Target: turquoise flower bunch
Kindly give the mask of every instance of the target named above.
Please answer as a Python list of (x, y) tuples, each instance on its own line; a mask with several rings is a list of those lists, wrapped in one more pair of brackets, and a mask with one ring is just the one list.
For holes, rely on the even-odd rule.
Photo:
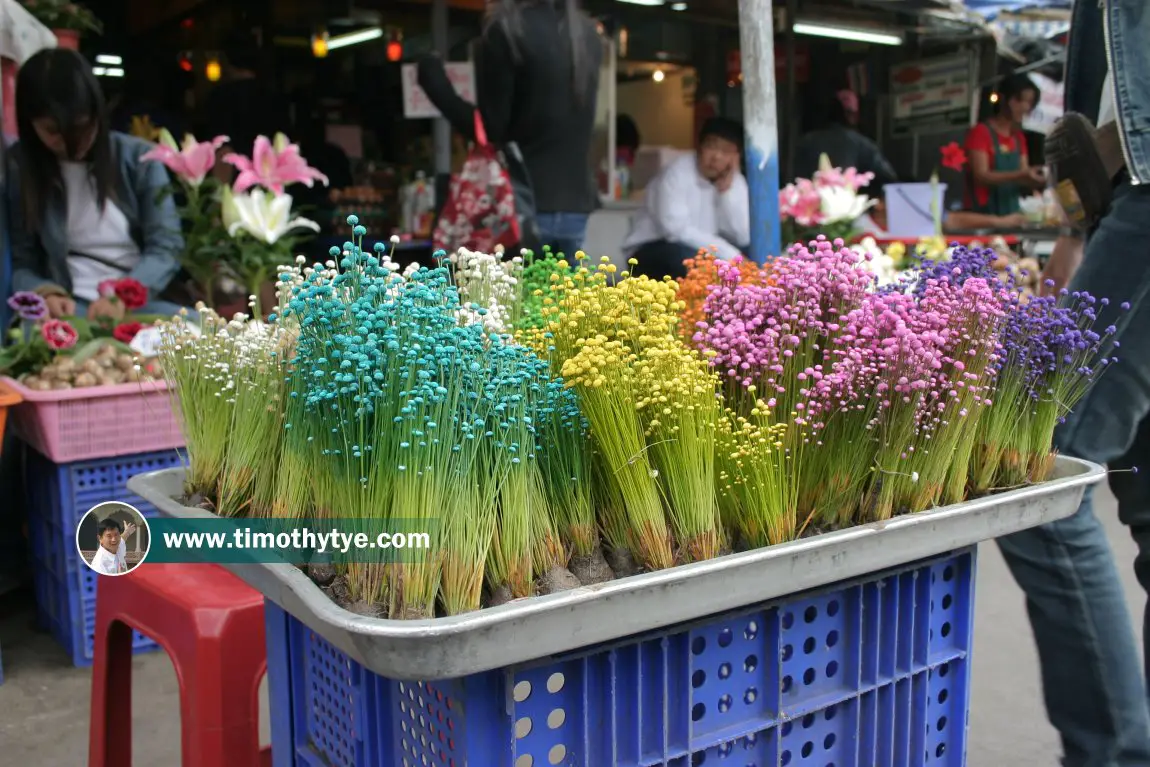
[(352, 598), (369, 604), (386, 603), (393, 618), (432, 617), (438, 599), (450, 614), (479, 608), (484, 580), (493, 591), (506, 587), (517, 595), (529, 595), (536, 575), (554, 565), (566, 565), (566, 551), (551, 515), (539, 462), (539, 424), (558, 418), (573, 426), (579, 405), (552, 376), (549, 365), (510, 338), (489, 332), (487, 322), (467, 322), (468, 317), (482, 318), (487, 308), (462, 302), (444, 257), (435, 268), (418, 268), (401, 275), (379, 244), (369, 251), (361, 245), (366, 230), (350, 217), (355, 239), (331, 251), (332, 262), (316, 264), (292, 286), (278, 320), (299, 328), (289, 378), (287, 431), (306, 434), (293, 443), (307, 445), (313, 501), (317, 514), (386, 522), (390, 529), (432, 533), (432, 549), (404, 561), (348, 564), (347, 575)]

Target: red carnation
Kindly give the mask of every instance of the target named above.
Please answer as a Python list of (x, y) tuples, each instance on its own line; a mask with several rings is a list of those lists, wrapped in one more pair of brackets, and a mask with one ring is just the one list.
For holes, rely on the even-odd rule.
[(115, 282), (115, 295), (125, 306), (127, 310), (132, 311), (143, 307), (147, 304), (148, 290), (138, 281), (131, 278), (123, 278)]
[(952, 142), (947, 145), (941, 147), (942, 163), (943, 166), (952, 170), (960, 172), (964, 169), (967, 161), (967, 157), (962, 147), (955, 142)]
[(116, 326), (113, 331), (113, 337), (117, 340), (125, 344), (130, 344), (135, 337), (144, 327), (142, 323), (138, 322), (125, 322)]
[(41, 334), (48, 346), (55, 350), (64, 350), (72, 348), (78, 340), (78, 334), (74, 327), (66, 321), (56, 320), (49, 320), (42, 325)]

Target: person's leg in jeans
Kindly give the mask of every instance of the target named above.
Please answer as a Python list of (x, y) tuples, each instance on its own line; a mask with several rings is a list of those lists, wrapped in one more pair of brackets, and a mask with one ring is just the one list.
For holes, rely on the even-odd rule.
[(633, 275), (645, 275), (657, 279), (667, 276), (677, 279), (687, 276), (685, 261), (697, 255), (697, 249), (683, 244), (664, 240), (659, 240), (642, 245), (636, 251), (633, 256), (637, 263), (628, 267)]
[[(1061, 734), (1066, 767), (1121, 767), (1150, 764), (1150, 722), (1146, 686), (1131, 621), (1114, 557), (1089, 493), (1074, 516), (998, 540), (1011, 572), (1023, 590), (1039, 653), (1048, 717)], [(1139, 464), (1150, 470), (1150, 443), (1145, 433), (1150, 412), (1150, 238), (1150, 186), (1121, 185), (1116, 191), (1111, 209), (1087, 244), (1083, 262), (1070, 287), (1111, 301), (1098, 309), (1097, 329), (1116, 324), (1119, 361), (1104, 372), (1057, 433), (1054, 442), (1061, 453), (1119, 467)], [(1112, 481), (1123, 522), (1130, 526), (1139, 547), (1138, 570), (1144, 587), (1150, 587), (1150, 510), (1145, 475), (1119, 475)], [(1132, 307), (1126, 313), (1119, 306), (1126, 301)]]
[(573, 259), (575, 255), (583, 246), (588, 225), (589, 215), (584, 213), (550, 212), (537, 214), (536, 219), (542, 244), (550, 246), (553, 253), (560, 253), (568, 259)]

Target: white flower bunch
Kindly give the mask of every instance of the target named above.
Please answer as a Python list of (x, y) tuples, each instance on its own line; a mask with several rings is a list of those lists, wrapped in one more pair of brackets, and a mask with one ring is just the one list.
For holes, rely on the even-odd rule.
[[(488, 332), (502, 334), (511, 332), (520, 302), (520, 276), (523, 270), (523, 259), (519, 255), (507, 261), (502, 260), (501, 253), (487, 254), (461, 249), (449, 258), (454, 267), (454, 276), (463, 306), (460, 311), (461, 320), (466, 324), (482, 323)], [(485, 312), (477, 311), (480, 306)]]

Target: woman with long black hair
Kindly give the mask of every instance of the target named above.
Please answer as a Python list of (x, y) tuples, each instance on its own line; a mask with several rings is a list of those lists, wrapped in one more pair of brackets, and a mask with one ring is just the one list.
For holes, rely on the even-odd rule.
[(469, 104), (456, 94), (439, 57), (427, 57), (419, 63), (419, 83), (430, 99), (458, 132), (474, 141), (474, 114), (477, 105), (489, 142), (498, 148), (516, 142), (522, 155), (535, 197), (536, 221), (542, 243), (570, 256), (582, 247), (590, 214), (598, 205), (590, 158), (603, 47), (595, 22), (580, 9), (578, 0), (490, 0), (476, 63), (478, 105)]
[(162, 164), (141, 159), (154, 146), (145, 141), (110, 130), (104, 96), (88, 62), (76, 51), (49, 48), (36, 54), (23, 65), (17, 79), (16, 105), (20, 140), (10, 151), (7, 182), (14, 290), (35, 291), (44, 296), (53, 317), (77, 316), (123, 318), (124, 303), (100, 295), (100, 283), (130, 276), (149, 290), (149, 303), (140, 311), (149, 314), (174, 314), (180, 307), (156, 299), (178, 273), (177, 255), (183, 246), (179, 219), (171, 197), (163, 194), (170, 180)]

